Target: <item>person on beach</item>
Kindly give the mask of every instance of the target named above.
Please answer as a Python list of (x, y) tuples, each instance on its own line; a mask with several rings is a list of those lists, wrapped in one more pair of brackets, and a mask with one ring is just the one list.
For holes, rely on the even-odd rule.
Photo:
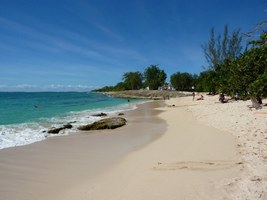
[(222, 92), (219, 96), (219, 101), (222, 103), (227, 103), (227, 99), (226, 101), (224, 94)]
[(204, 98), (202, 94), (200, 97), (195, 100), (204, 100)]
[(193, 102), (195, 98), (195, 92), (192, 93), (193, 98)]
[(236, 93), (234, 98), (236, 101), (240, 100), (240, 96), (239, 93)]

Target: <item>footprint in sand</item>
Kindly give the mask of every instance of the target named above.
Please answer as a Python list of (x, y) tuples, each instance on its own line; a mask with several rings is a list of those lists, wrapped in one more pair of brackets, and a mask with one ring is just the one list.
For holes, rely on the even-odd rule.
[(182, 169), (189, 170), (217, 170), (229, 168), (243, 164), (243, 162), (239, 161), (199, 161), (201, 162), (193, 161), (183, 161), (185, 162), (168, 163), (164, 163), (158, 162), (157, 166), (153, 167), (153, 170), (165, 171), (168, 170), (184, 170)]

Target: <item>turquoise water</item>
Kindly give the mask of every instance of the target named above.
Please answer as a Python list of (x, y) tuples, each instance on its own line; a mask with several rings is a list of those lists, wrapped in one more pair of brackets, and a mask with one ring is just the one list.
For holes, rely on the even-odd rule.
[(79, 111), (105, 108), (112, 107), (127, 103), (127, 99), (112, 98), (102, 94), (96, 93), (87, 93), (65, 92), (53, 92), (31, 93), (0, 93), (0, 125), (15, 124), (19, 123), (32, 122), (38, 121), (44, 118), (48, 118), (56, 116), (61, 116), (69, 113), (75, 111)]
[(6, 92), (0, 92), (0, 149), (3, 148), (23, 145), (46, 139), (49, 135), (46, 133), (49, 128), (62, 126), (64, 124), (71, 122), (74, 128), (70, 130), (67, 130), (60, 134), (71, 134), (71, 132), (75, 132), (75, 128), (81, 125), (93, 122), (99, 119), (98, 117), (94, 117), (91, 115), (101, 112), (111, 113), (126, 110), (133, 109), (136, 103), (140, 102), (140, 100), (131, 100), (130, 104), (127, 99), (114, 98), (101, 94), (97, 93), (61, 92), (39, 92), (32, 93), (14, 92), (10, 93)]

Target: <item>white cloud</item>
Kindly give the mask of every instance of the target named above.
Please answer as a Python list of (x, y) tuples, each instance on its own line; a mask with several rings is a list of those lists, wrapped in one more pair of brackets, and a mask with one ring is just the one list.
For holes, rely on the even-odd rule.
[(55, 84), (52, 84), (48, 85), (40, 87), (41, 90), (44, 91), (88, 91), (93, 89), (97, 87), (93, 86), (83, 85), (80, 84), (76, 85), (69, 85)]
[(25, 84), (20, 84), (15, 86), (16, 88), (27, 89), (31, 89), (39, 87), (37, 85)]
[(92, 86), (79, 84), (75, 85), (70, 85), (56, 84), (52, 84), (40, 86), (32, 84), (25, 84), (11, 85), (7, 85), (1, 84), (0, 87), (0, 91), (5, 92), (7, 91), (12, 92), (18, 91), (19, 92), (23, 92), (21, 91), (28, 92), (38, 92), (49, 91), (58, 92), (75, 91), (80, 92), (85, 91), (89, 91), (93, 89), (98, 88), (98, 86)]
[(68, 39), (68, 41), (63, 39), (59, 37), (53, 36), (49, 34), (45, 34), (45, 33), (31, 27), (18, 23), (18, 22), (7, 19), (0, 17), (0, 23), (2, 23), (6, 29), (12, 30), (12, 31), (20, 33), (31, 38), (31, 42), (27, 41), (27, 46), (40, 50), (43, 50), (48, 51), (53, 53), (62, 51), (66, 51), (70, 52), (84, 55), (90, 57), (97, 57), (101, 56), (99, 53), (86, 47), (82, 47), (72, 43)]
[[(81, 55), (88, 58), (93, 58), (103, 63), (112, 63), (117, 66), (124, 65), (124, 63), (122, 60), (126, 59), (131, 60), (136, 60), (140, 62), (146, 62), (147, 60), (145, 56), (144, 56), (138, 51), (129, 47), (121, 46), (117, 44), (97, 40), (93, 40), (88, 37), (72, 31), (61, 29), (56, 28), (58, 27), (53, 27), (55, 30), (54, 34), (48, 33), (40, 27), (39, 28), (31, 27), (15, 21), (0, 17), (0, 23), (2, 23), (4, 28), (13, 32), (19, 33), (25, 37), (26, 35), (26, 40), (21, 40), (17, 38), (10, 36), (5, 36), (10, 40), (14, 41), (22, 47), (30, 48), (35, 50), (48, 52), (54, 54), (66, 52), (78, 55)], [(105, 33), (108, 37), (112, 38), (116, 38), (115, 40), (120, 42), (124, 40), (121, 36), (105, 26), (99, 23), (92, 23), (95, 27)], [(6, 47), (10, 46), (7, 42)]]
[[(114, 45), (109, 44), (99, 41), (91, 40), (84, 36), (80, 34), (71, 31), (61, 30), (59, 31), (65, 36), (71, 40), (73, 40), (78, 43), (86, 46), (90, 46), (91, 48), (97, 50), (94, 52), (86, 52), (85, 48), (84, 50), (80, 49), (72, 48), (78, 51), (82, 54), (90, 54), (98, 52), (100, 54), (96, 54), (99, 58), (101, 54), (102, 56), (102, 60), (110, 62), (110, 61), (114, 62), (114, 58), (116, 60), (119, 58), (129, 58), (141, 61), (146, 61), (146, 60), (145, 56), (144, 56), (137, 51), (128, 47), (121, 47), (118, 45)], [(104, 29), (106, 28), (100, 25), (95, 25), (101, 27)], [(122, 39), (117, 39), (120, 40), (124, 40)]]
[(107, 27), (102, 25), (103, 24), (92, 22), (96, 28), (97, 28), (103, 32), (108, 36), (118, 41), (124, 41), (124, 38), (120, 35), (117, 33), (116, 33)]

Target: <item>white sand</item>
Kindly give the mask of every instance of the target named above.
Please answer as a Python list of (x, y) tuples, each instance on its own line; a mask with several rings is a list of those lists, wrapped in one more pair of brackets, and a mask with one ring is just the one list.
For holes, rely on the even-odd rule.
[[(241, 154), (245, 169), (242, 174), (241, 177), (233, 181), (229, 190), (233, 190), (234, 195), (234, 199), (242, 200), (247, 199), (253, 200), (258, 199), (267, 200), (267, 105), (260, 110), (250, 109), (247, 107), (251, 105), (251, 101), (238, 101), (224, 104), (218, 103), (218, 96), (205, 96), (205, 101), (194, 101), (193, 106), (189, 106), (188, 110), (190, 110), (199, 121), (206, 124), (229, 132), (237, 138), (238, 138), (238, 147)], [(186, 102), (190, 101), (191, 96), (183, 99)], [(262, 103), (267, 103), (266, 98)]]

